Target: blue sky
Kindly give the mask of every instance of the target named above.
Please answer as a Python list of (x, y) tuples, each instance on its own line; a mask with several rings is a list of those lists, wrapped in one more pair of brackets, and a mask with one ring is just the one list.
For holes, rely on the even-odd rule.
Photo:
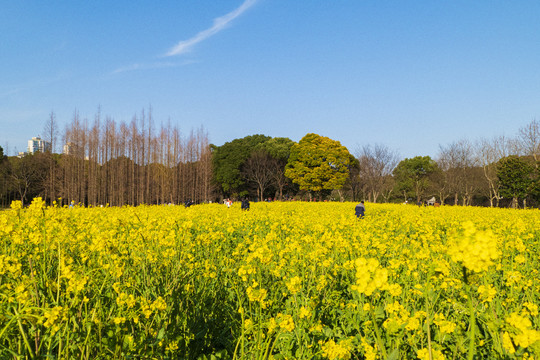
[(41, 134), (51, 110), (62, 126), (70, 121), (76, 109), (83, 118), (93, 119), (100, 106), (102, 114), (126, 122), (151, 106), (156, 127), (170, 119), (185, 134), (202, 125), (208, 131), (211, 142), (217, 145), (251, 134), (288, 137), (295, 141), (312, 132), (338, 140), (352, 152), (362, 145), (384, 144), (405, 157), (420, 155), (436, 156), (440, 146), (465, 138), (471, 140), (499, 135), (514, 136), (519, 128), (540, 117), (540, 1), (349, 1), (234, 0), (160, 1), (20, 1), (3, 1), (0, 13), (0, 144), (11, 154), (26, 150), (27, 139)]

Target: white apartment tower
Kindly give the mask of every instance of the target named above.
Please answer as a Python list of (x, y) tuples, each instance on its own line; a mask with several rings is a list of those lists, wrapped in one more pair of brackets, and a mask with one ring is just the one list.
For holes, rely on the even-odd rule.
[(51, 143), (43, 140), (39, 137), (34, 137), (30, 140), (28, 140), (28, 152), (29, 154), (33, 154), (39, 151), (39, 152), (43, 152), (50, 151), (51, 149)]

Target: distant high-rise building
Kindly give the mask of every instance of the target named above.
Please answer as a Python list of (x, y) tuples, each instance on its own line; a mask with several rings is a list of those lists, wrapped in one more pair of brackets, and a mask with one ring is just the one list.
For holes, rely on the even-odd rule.
[(74, 155), (75, 149), (75, 145), (71, 142), (69, 142), (63, 146), (63, 154), (68, 155)]
[(29, 154), (33, 154), (37, 152), (43, 152), (50, 151), (51, 149), (51, 143), (43, 140), (39, 137), (34, 137), (30, 140), (28, 140), (28, 152)]

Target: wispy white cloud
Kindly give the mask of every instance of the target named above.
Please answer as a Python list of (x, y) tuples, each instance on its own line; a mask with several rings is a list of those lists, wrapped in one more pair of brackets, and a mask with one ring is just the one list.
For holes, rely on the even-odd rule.
[(166, 53), (165, 56), (169, 56), (180, 55), (190, 51), (193, 46), (201, 42), (218, 33), (227, 27), (231, 21), (243, 14), (248, 9), (255, 4), (257, 0), (245, 0), (239, 7), (223, 16), (214, 19), (213, 26), (200, 32), (193, 37), (179, 42)]
[(169, 68), (181, 66), (188, 65), (195, 61), (186, 61), (181, 63), (165, 62), (158, 62), (146, 64), (144, 63), (137, 63), (122, 67), (115, 70), (110, 73), (111, 75), (138, 70), (158, 69), (161, 68)]
[(3, 98), (19, 94), (32, 89), (45, 87), (65, 80), (70, 78), (71, 74), (64, 72), (52, 77), (33, 79), (22, 83), (14, 84), (0, 84), (0, 98)]
[[(248, 9), (255, 4), (259, 0), (245, 0), (239, 7), (223, 16), (214, 19), (212, 27), (202, 31), (193, 37), (189, 39), (181, 41), (168, 51), (163, 57), (168, 57), (176, 55), (180, 55), (190, 51), (193, 46), (225, 29), (232, 21), (244, 13)], [(166, 62), (142, 63), (135, 63), (127, 66), (121, 67), (109, 73), (109, 75), (114, 75), (122, 73), (140, 70), (145, 70), (181, 66), (188, 65), (195, 62), (193, 61), (185, 61), (180, 63)]]

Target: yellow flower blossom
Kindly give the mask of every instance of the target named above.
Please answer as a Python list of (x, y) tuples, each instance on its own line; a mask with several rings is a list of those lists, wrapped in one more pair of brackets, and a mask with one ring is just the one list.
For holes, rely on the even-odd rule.
[(429, 350), (425, 348), (423, 348), (417, 352), (417, 358), (421, 360), (444, 360), (446, 359), (444, 355), (441, 351), (434, 349), (431, 350), (431, 356), (430, 358)]
[(510, 354), (514, 354), (515, 352), (516, 351), (511, 338), (508, 332), (504, 332), (502, 336), (502, 342), (504, 349), (506, 349)]
[(532, 329), (532, 323), (528, 317), (519, 315), (518, 313), (511, 313), (504, 321), (511, 326), (510, 336), (513, 340), (515, 344), (521, 346), (522, 348), (526, 348), (540, 340), (540, 331)]
[(486, 286), (482, 285), (480, 285), (477, 290), (479, 294), (482, 301), (482, 302), (487, 303), (491, 302), (497, 293), (496, 289), (491, 285)]
[(331, 360), (346, 360), (351, 359), (351, 351), (353, 350), (352, 339), (341, 340), (338, 344), (332, 339), (323, 344), (322, 347), (323, 356)]
[(276, 318), (277, 323), (278, 323), (280, 328), (283, 329), (288, 332), (292, 332), (295, 328), (294, 320), (293, 319), (291, 315), (279, 313)]
[(375, 360), (379, 357), (377, 357), (377, 352), (376, 348), (369, 344), (366, 339), (362, 336), (361, 343), (364, 350), (364, 356), (366, 360)]
[(453, 333), (456, 328), (457, 325), (453, 322), (446, 320), (445, 316), (441, 314), (436, 314), (433, 319), (433, 323), (438, 326), (442, 334), (449, 334)]
[(274, 317), (272, 317), (268, 322), (268, 333), (273, 333), (279, 326)]
[(301, 291), (302, 287), (302, 278), (301, 278), (297, 276), (290, 278), (286, 283), (286, 285), (288, 289), (293, 295), (298, 293)]
[(302, 306), (299, 311), (299, 318), (303, 319), (304, 318), (309, 318), (311, 315), (311, 310), (307, 307)]
[(355, 261), (356, 275), (356, 280), (355, 284), (351, 286), (351, 289), (368, 296), (372, 295), (375, 290), (379, 289), (383, 289), (386, 287), (388, 278), (388, 270), (379, 266), (378, 260), (372, 258), (368, 259), (360, 258)]
[(526, 302), (524, 303), (523, 304), (524, 307), (523, 312), (525, 312), (529, 314), (529, 315), (534, 317), (538, 316), (539, 312), (538, 309), (538, 305), (530, 302)]
[(245, 329), (247, 333), (250, 333), (253, 329), (253, 325), (254, 327), (253, 321), (250, 319), (246, 319), (244, 322), (244, 329)]
[(158, 311), (165, 311), (167, 308), (167, 304), (164, 299), (160, 296), (151, 304), (151, 309)]
[(386, 290), (393, 296), (396, 297), (401, 295), (402, 293), (402, 289), (401, 285), (397, 284), (389, 284), (386, 286)]
[(125, 321), (126, 323), (126, 318), (124, 317), (115, 317), (113, 320), (113, 321), (116, 325), (123, 324)]
[(267, 290), (263, 288), (259, 288), (257, 289), (250, 286), (246, 289), (246, 290), (249, 300), (253, 302), (259, 302), (262, 308), (266, 308), (266, 304), (265, 300), (267, 296)]
[(491, 230), (482, 231), (478, 231), (472, 222), (470, 220), (463, 225), (464, 231), (460, 239), (458, 239), (454, 245), (449, 247), (448, 252), (453, 260), (457, 262), (461, 262), (467, 269), (474, 272), (487, 271), (490, 266), (494, 265), (494, 261), (500, 257), (500, 252), (497, 243), (497, 239)]

